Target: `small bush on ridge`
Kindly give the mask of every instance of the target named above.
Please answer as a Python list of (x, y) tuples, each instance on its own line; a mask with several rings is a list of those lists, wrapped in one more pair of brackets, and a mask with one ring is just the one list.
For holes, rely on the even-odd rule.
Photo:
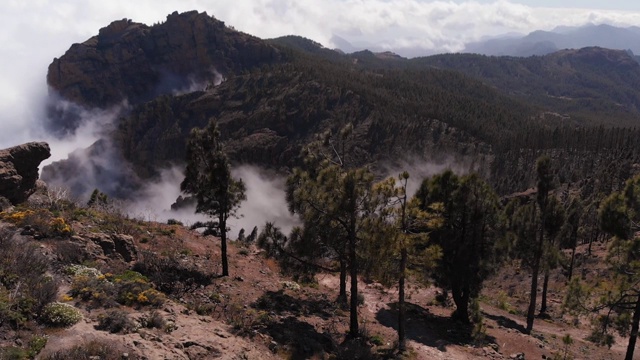
[(56, 302), (46, 305), (39, 319), (45, 324), (56, 327), (66, 327), (71, 326), (79, 322), (83, 317), (79, 310), (68, 304)]

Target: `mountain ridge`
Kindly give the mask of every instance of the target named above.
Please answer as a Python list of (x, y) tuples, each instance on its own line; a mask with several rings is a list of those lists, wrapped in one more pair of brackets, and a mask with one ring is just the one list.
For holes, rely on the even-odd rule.
[(542, 30), (537, 30), (520, 37), (494, 38), (467, 44), (462, 52), (469, 53), (475, 53), (493, 56), (511, 56), (524, 57), (536, 55), (545, 55), (563, 49), (575, 49), (594, 46), (620, 50), (630, 50), (637, 54), (640, 53), (640, 32), (637, 27), (629, 27), (625, 28), (604, 24), (590, 24), (579, 27), (556, 27), (550, 31)]

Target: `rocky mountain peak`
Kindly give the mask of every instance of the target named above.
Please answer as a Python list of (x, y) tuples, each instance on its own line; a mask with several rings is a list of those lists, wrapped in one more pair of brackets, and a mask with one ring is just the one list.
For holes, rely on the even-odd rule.
[[(280, 61), (282, 55), (276, 48), (257, 38), (226, 27), (224, 23), (205, 13), (192, 11), (183, 13), (173, 12), (164, 23), (149, 26), (126, 19), (115, 21), (100, 30), (97, 35), (80, 44), (75, 44), (62, 56), (51, 63), (48, 70), (47, 81), (53, 91), (58, 93), (64, 98), (84, 106), (105, 108), (126, 100), (132, 105), (150, 100), (159, 95), (183, 91), (197, 85), (203, 88), (225, 76), (253, 67)], [(70, 121), (54, 117), (52, 128), (74, 128), (78, 124), (58, 123)]]

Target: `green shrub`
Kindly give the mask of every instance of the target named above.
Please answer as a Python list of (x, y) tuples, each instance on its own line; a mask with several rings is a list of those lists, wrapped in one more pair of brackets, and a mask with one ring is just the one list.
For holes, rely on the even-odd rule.
[(98, 269), (77, 264), (73, 264), (65, 268), (65, 272), (67, 275), (76, 276), (88, 276), (97, 277), (103, 274)]
[(166, 300), (166, 296), (159, 291), (153, 288), (153, 284), (150, 283), (146, 277), (134, 271), (127, 270), (123, 274), (117, 275), (106, 274), (97, 276), (91, 275), (81, 275), (75, 276), (71, 286), (70, 292), (71, 296), (90, 303), (98, 307), (112, 307), (117, 303), (129, 306), (136, 306), (134, 305), (159, 307), (163, 305)]
[(141, 326), (148, 328), (164, 329), (166, 325), (164, 318), (160, 312), (156, 310), (152, 310), (147, 316), (143, 316), (140, 320)]
[(137, 330), (136, 324), (128, 317), (127, 313), (121, 310), (116, 309), (103, 314), (98, 317), (98, 324), (95, 329), (106, 331), (108, 331), (111, 333), (128, 333), (133, 332)]
[(162, 293), (152, 288), (149, 288), (137, 294), (135, 298), (135, 303), (142, 305), (147, 305), (155, 307), (159, 307), (163, 305), (166, 300), (166, 296)]
[(45, 335), (33, 335), (30, 340), (29, 343), (28, 354), (30, 358), (35, 358), (35, 356), (39, 354), (46, 345), (49, 338)]
[(375, 335), (371, 336), (369, 340), (370, 340), (371, 344), (378, 346), (380, 346), (384, 344), (384, 339), (379, 335)]
[(176, 257), (172, 256), (166, 257), (162, 257), (155, 253), (150, 251), (141, 251), (138, 262), (134, 266), (134, 270), (148, 276), (152, 282), (156, 284), (159, 290), (167, 294), (174, 294), (179, 295), (196, 287), (209, 285), (213, 278), (213, 274), (204, 272), (196, 266), (190, 266), (181, 261)]
[(192, 304), (189, 304), (188, 307), (191, 310), (195, 311), (198, 315), (202, 316), (211, 315), (220, 307), (220, 304), (216, 303), (212, 303), (197, 301)]
[(89, 360), (97, 358), (104, 360), (121, 360), (121, 352), (111, 343), (104, 341), (93, 340), (85, 343), (76, 345), (68, 349), (61, 350), (42, 358), (42, 360), (66, 360), (70, 359), (79, 360)]
[(115, 296), (116, 298), (116, 289), (114, 284), (110, 283), (105, 275), (101, 275), (96, 277), (91, 275), (79, 275), (74, 277), (69, 293), (72, 297), (89, 303), (96, 307), (112, 307), (116, 305)]
[(30, 228), (36, 233), (42, 236), (55, 236), (68, 237), (74, 233), (71, 227), (64, 218), (55, 215), (50, 211), (46, 209), (29, 210), (19, 210), (7, 214), (3, 213), (2, 218), (20, 227)]
[(5, 360), (26, 360), (30, 358), (28, 352), (21, 348), (13, 346), (8, 347), (0, 348), (0, 359)]
[(48, 266), (48, 261), (42, 254), (35, 242), (27, 242), (15, 239), (12, 233), (7, 231), (0, 231), (0, 322), (17, 328), (41, 313), (43, 308), (49, 303), (55, 299), (57, 293), (58, 285), (54, 278), (47, 274)]
[(509, 311), (512, 309), (510, 304), (508, 300), (509, 300), (507, 293), (503, 291), (499, 291), (496, 298), (495, 302), (496, 306), (497, 307), (502, 310)]
[(54, 302), (45, 306), (40, 318), (42, 322), (50, 326), (59, 327), (66, 327), (71, 326), (79, 322), (83, 317), (79, 310), (69, 304)]

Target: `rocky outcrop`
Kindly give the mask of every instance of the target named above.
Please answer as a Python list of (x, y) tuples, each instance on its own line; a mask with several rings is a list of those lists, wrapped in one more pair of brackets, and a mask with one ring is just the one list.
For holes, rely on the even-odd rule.
[(137, 259), (137, 250), (133, 241), (133, 239), (130, 235), (116, 234), (109, 235), (102, 233), (95, 233), (90, 236), (90, 240), (101, 248), (104, 256), (120, 258), (126, 262), (130, 262)]
[(149, 100), (161, 94), (170, 94), (177, 91), (193, 91), (196, 86), (204, 87), (232, 73), (236, 73), (249, 68), (279, 61), (282, 56), (276, 48), (255, 37), (236, 31), (213, 17), (196, 11), (181, 13), (175, 12), (167, 17), (166, 22), (152, 26), (136, 23), (127, 19), (119, 20), (100, 30), (99, 34), (80, 44), (75, 44), (61, 57), (55, 59), (49, 66), (47, 78), (48, 84), (64, 98), (89, 107), (106, 107), (127, 99), (131, 105)]
[(38, 179), (38, 169), (41, 162), (51, 156), (49, 145), (43, 142), (32, 142), (2, 150), (0, 150), (0, 197), (6, 198), (14, 205), (24, 202), (36, 189), (36, 183)]
[(83, 235), (73, 235), (69, 242), (80, 246), (75, 251), (79, 252), (75, 256), (83, 260), (89, 259), (92, 260), (107, 260), (107, 258), (124, 261), (128, 263), (138, 259), (138, 252), (132, 236), (123, 234), (92, 233)]

